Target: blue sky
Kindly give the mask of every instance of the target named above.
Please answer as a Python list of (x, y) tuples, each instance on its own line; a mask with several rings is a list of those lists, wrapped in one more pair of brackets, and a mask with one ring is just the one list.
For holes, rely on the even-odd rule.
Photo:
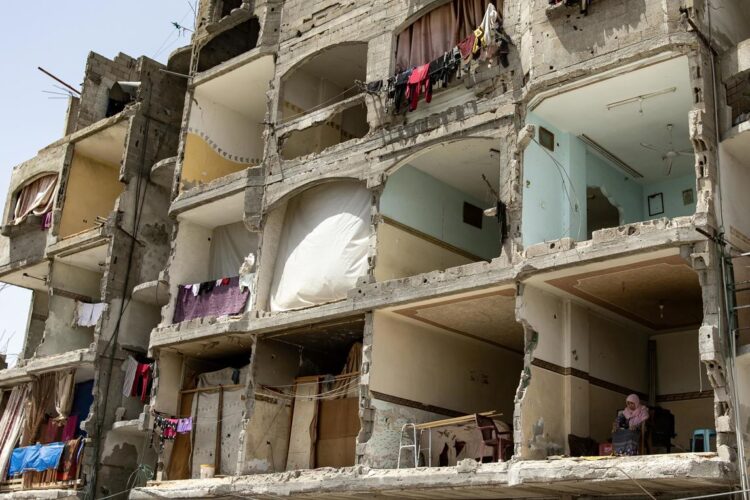
[[(164, 62), (171, 51), (189, 43), (189, 33), (182, 35), (170, 23), (177, 22), (192, 29), (193, 23), (192, 5), (198, 0), (130, 0), (126, 2), (83, 0), (56, 2), (47, 0), (40, 2), (6, 2), (3, 6), (5, 25), (0, 31), (1, 63), (3, 69), (0, 81), (0, 197), (6, 198), (11, 169), (16, 165), (35, 156), (38, 150), (61, 137), (67, 104), (66, 99), (49, 99), (57, 96), (45, 92), (58, 92), (54, 81), (37, 70), (38, 65), (78, 88), (82, 82), (87, 54), (93, 51), (110, 58), (121, 52), (136, 57), (143, 55)], [(22, 346), (28, 313), (30, 293), (23, 289), (8, 287), (0, 292), (0, 348), (10, 336), (7, 349), (11, 363)]]

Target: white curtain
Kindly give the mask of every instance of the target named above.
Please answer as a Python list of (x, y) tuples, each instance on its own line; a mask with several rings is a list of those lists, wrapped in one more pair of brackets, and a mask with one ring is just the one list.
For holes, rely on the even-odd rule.
[(369, 191), (360, 183), (340, 181), (325, 184), (310, 189), (290, 200), (287, 209), (272, 282), (270, 306), (272, 311), (283, 311), (311, 306), (345, 298), (347, 292), (355, 286), (358, 278), (366, 274), (368, 269), (367, 257), (370, 228), (371, 197)]
[(216, 227), (212, 233), (210, 256), (210, 279), (217, 280), (221, 278), (238, 276), (241, 264), (250, 252), (257, 252), (258, 238), (257, 233), (249, 232), (242, 221), (232, 224)]

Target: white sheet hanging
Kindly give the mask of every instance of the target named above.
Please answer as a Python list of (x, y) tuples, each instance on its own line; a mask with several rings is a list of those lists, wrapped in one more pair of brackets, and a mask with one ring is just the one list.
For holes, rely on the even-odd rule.
[(354, 287), (358, 278), (366, 274), (368, 267), (367, 258), (370, 227), (370, 193), (361, 183), (341, 181), (325, 184), (310, 189), (293, 198), (288, 205), (275, 266), (270, 299), (271, 311), (281, 311), (302, 308), (345, 298), (347, 291)]
[(249, 232), (242, 221), (217, 227), (213, 230), (210, 251), (210, 279), (216, 280), (221, 278), (238, 276), (240, 267), (248, 253), (257, 251), (258, 238), (257, 233)]

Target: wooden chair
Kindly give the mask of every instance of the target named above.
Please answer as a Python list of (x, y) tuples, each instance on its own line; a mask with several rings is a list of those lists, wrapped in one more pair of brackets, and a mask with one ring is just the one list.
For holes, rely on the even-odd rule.
[(502, 455), (504, 455), (503, 450), (508, 445), (508, 440), (500, 438), (503, 435), (510, 435), (510, 432), (500, 432), (497, 428), (493, 419), (484, 415), (476, 414), (475, 416), (477, 428), (480, 430), (482, 438), (480, 449), (480, 454), (479, 459), (481, 463), (485, 457), (485, 448), (489, 446), (492, 450), (492, 462), (496, 462), (500, 461)]

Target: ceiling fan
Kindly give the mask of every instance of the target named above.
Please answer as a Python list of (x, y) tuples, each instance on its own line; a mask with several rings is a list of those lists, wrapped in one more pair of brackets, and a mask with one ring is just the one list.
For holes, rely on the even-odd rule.
[(674, 159), (679, 156), (693, 156), (694, 152), (690, 150), (679, 151), (674, 148), (673, 141), (673, 136), (672, 132), (673, 128), (673, 124), (667, 124), (667, 128), (669, 137), (669, 150), (663, 151), (653, 145), (640, 142), (641, 147), (654, 151), (662, 155), (662, 159), (665, 164), (666, 170), (666, 175), (670, 176)]

